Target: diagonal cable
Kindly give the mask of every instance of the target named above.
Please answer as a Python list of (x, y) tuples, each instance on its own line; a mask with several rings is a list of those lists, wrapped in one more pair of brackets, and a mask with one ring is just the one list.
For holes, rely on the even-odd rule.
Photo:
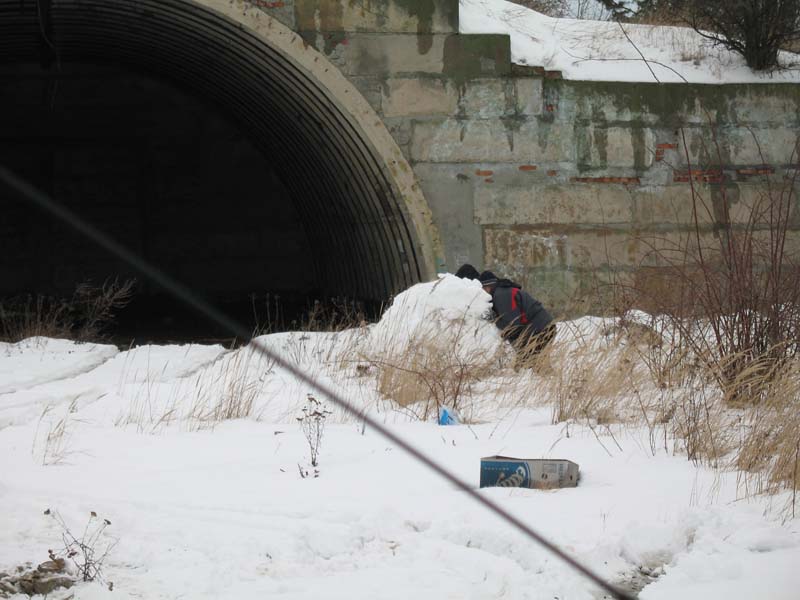
[(352, 416), (362, 420), (384, 437), (407, 452), (413, 458), (468, 495), (477, 502), (556, 556), (618, 600), (635, 600), (632, 596), (620, 590), (569, 555), (528, 525), (495, 502), (479, 493), (467, 483), (446, 470), (442, 465), (401, 438), (370, 416), (357, 410), (342, 396), (329, 386), (304, 373), (255, 339), (247, 329), (202, 299), (190, 289), (181, 284), (116, 241), (5, 168), (0, 165), (0, 181), (15, 195), (26, 201), (34, 204), (52, 216), (67, 224), (82, 235), (125, 262), (151, 281), (210, 321), (224, 328), (232, 335), (249, 342), (256, 352), (268, 358)]

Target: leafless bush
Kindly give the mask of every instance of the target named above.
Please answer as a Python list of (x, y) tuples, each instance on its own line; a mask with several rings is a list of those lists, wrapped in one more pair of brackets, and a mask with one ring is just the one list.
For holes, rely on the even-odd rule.
[(566, 0), (511, 0), (516, 4), (520, 5), (551, 17), (562, 17), (567, 15), (570, 9), (569, 4)]
[[(332, 413), (326, 409), (325, 405), (309, 394), (307, 397), (306, 405), (302, 408), (302, 414), (296, 418), (307, 441), (310, 453), (311, 465), (314, 469), (314, 473), (315, 477), (319, 475), (318, 467), (319, 465), (319, 455), (324, 432), (326, 419)], [(299, 468), (301, 476), (304, 477), (309, 474), (300, 467)]]
[(106, 281), (101, 285), (86, 283), (79, 284), (70, 298), (59, 298), (41, 295), (12, 298), (0, 302), (0, 340), (8, 342), (16, 342), (30, 337), (39, 336), (70, 339), (83, 342), (101, 340), (104, 328), (113, 321), (115, 313), (128, 304), (134, 292), (135, 280), (120, 281), (115, 279)]
[[(764, 373), (774, 373), (780, 362), (800, 354), (800, 261), (791, 247), (798, 168), (793, 168), (778, 182), (766, 174), (758, 193), (750, 200), (731, 198), (723, 170), (696, 170), (686, 155), (690, 180), (687, 189), (692, 211), (688, 232), (669, 238), (652, 236), (640, 240), (651, 248), (646, 260), (660, 264), (657, 275), (646, 285), (634, 286), (635, 304), (648, 306), (651, 311), (665, 316), (681, 349), (676, 357), (688, 356), (703, 361), (716, 378), (727, 399), (736, 403), (758, 401)], [(713, 177), (717, 184), (701, 189), (694, 179)], [(723, 164), (719, 144), (714, 140), (712, 149), (718, 164)], [(797, 166), (797, 155), (794, 149), (790, 161)]]
[(552, 423), (578, 424), (589, 428), (608, 452), (604, 437), (616, 443), (614, 429), (619, 426), (647, 427), (651, 452), (655, 455), (660, 450), (684, 453), (693, 462), (715, 466), (725, 466), (725, 460), (735, 445), (730, 427), (732, 418), (723, 401), (723, 395), (713, 375), (702, 361), (693, 360), (666, 346), (668, 338), (655, 322), (651, 327), (642, 323), (644, 313), (636, 313), (635, 318), (611, 319), (585, 318), (575, 322), (561, 323), (558, 340), (549, 351), (551, 370), (534, 385), (538, 397), (552, 408)]
[(779, 50), (786, 48), (800, 39), (800, 0), (770, 0), (766, 1), (734, 0), (600, 0), (618, 18), (652, 21), (654, 17), (661, 17), (661, 22), (681, 22), (693, 28), (698, 34), (714, 43), (743, 56), (748, 66), (755, 70), (764, 70), (779, 67)]
[(111, 525), (111, 521), (105, 518), (99, 518), (96, 512), (92, 511), (81, 536), (77, 537), (70, 529), (58, 512), (47, 509), (44, 513), (52, 517), (62, 530), (63, 549), (58, 551), (48, 550), (50, 558), (53, 562), (63, 558), (72, 562), (81, 580), (85, 582), (97, 581), (107, 584), (110, 590), (114, 584), (106, 581), (103, 576), (103, 565), (110, 553), (116, 545), (118, 540), (109, 538), (106, 529)]
[(586, 20), (605, 21), (610, 20), (611, 14), (598, 0), (573, 0), (568, 7), (568, 16), (578, 19)]

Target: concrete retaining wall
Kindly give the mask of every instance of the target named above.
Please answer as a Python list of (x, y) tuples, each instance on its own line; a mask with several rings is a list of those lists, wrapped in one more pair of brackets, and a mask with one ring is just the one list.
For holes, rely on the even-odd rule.
[(681, 235), (693, 216), (689, 182), (696, 185), (711, 208), (701, 219), (712, 237), (715, 222), (722, 218), (722, 197), (731, 201), (731, 220), (743, 220), (767, 184), (783, 186), (797, 164), (796, 150), (800, 119), (800, 85), (786, 84), (709, 86), (644, 83), (603, 83), (567, 81), (540, 68), (511, 66), (507, 35), (458, 35), (457, 0), (380, 0), (364, 3), (335, 0), (291, 0), (257, 5), (293, 28), (337, 66), (375, 109), (413, 167), (443, 241), (447, 269), (468, 261), (517, 279), (552, 304), (561, 306), (612, 272), (628, 272), (657, 265), (650, 248), (656, 239)]

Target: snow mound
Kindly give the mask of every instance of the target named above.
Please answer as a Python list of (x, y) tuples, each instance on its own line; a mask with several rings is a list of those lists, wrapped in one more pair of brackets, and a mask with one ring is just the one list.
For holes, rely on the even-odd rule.
[(450, 274), (444, 274), (437, 281), (417, 284), (397, 296), (378, 324), (374, 326), (367, 341), (367, 350), (383, 356), (400, 356), (413, 349), (424, 345), (443, 352), (451, 353), (464, 360), (479, 354), (490, 354), (492, 350), (496, 350), (502, 341), (499, 332), (491, 320), (491, 298), (482, 288), (478, 281), (462, 279)]
[(0, 394), (22, 390), (45, 383), (73, 377), (92, 370), (117, 354), (118, 350), (115, 346), (89, 343), (80, 343), (69, 340), (40, 337), (32, 337), (13, 344), (3, 343), (0, 347)]
[(191, 375), (220, 358), (227, 351), (220, 345), (184, 344), (186, 345), (148, 345), (136, 347), (120, 353), (107, 363), (98, 368), (93, 375), (96, 380), (106, 377), (110, 381), (120, 381), (126, 384), (142, 382), (167, 382)]
[[(543, 67), (548, 70), (559, 70), (565, 79), (602, 81), (655, 82), (654, 73), (660, 82), (720, 83), (800, 82), (800, 71), (789, 70), (772, 73), (757, 73), (750, 69), (740, 55), (717, 46), (691, 29), (682, 27), (621, 24), (616, 22), (553, 18), (504, 0), (460, 0), (459, 24), (461, 33), (497, 33), (510, 35), (512, 61), (517, 64)], [(797, 55), (783, 51), (779, 60), (784, 66), (799, 62)], [(649, 62), (643, 61), (639, 50)]]

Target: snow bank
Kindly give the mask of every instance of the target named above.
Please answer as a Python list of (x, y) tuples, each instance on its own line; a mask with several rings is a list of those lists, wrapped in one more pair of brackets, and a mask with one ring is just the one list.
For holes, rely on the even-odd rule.
[(498, 330), (487, 316), (491, 314), (491, 298), (476, 280), (461, 279), (453, 275), (444, 274), (437, 281), (417, 284), (397, 296), (378, 324), (372, 329), (365, 349), (381, 356), (398, 356), (421, 344), (428, 344), (443, 352), (451, 352), (465, 360), (477, 354), (490, 354), (502, 341)]
[[(181, 598), (228, 600), (268, 597), (299, 598), (564, 598), (588, 600), (599, 597), (591, 585), (536, 545), (490, 515), (459, 490), (413, 462), (401, 449), (354, 420), (332, 420), (325, 431), (319, 478), (300, 478), (297, 467), (308, 456), (308, 444), (295, 420), (297, 406), (310, 390), (281, 370), (258, 361), (249, 348), (226, 353), (218, 346), (143, 347), (116, 355), (99, 366), (59, 381), (43, 365), (90, 365), (100, 348), (55, 340), (35, 340), (31, 346), (0, 346), (0, 374), (27, 379), (32, 388), (0, 395), (0, 411), (44, 397), (63, 404), (52, 420), (66, 424), (66, 432), (52, 442), (53, 427), (46, 420), (31, 419), (0, 430), (0, 570), (11, 570), (25, 561), (43, 561), (62, 533), (42, 510), (56, 509), (77, 532), (93, 509), (114, 523), (108, 533), (119, 541), (106, 564), (106, 578), (115, 583), (113, 593), (98, 583), (81, 585), (71, 592), (82, 599)], [(757, 497), (744, 503), (736, 475), (697, 466), (672, 447), (652, 447), (652, 430), (634, 426), (611, 429), (551, 425), (551, 408), (533, 409), (534, 394), (518, 394), (515, 381), (527, 380), (532, 388), (548, 385), (547, 376), (498, 370), (496, 382), (517, 396), (517, 408), (489, 422), (459, 428), (396, 420), (391, 412), (380, 414), (400, 436), (441, 462), (447, 470), (476, 485), (480, 456), (499, 454), (570, 459), (580, 464), (582, 476), (579, 487), (554, 491), (495, 488), (480, 491), (602, 575), (618, 583), (646, 571), (658, 575), (639, 595), (643, 600), (678, 598), (733, 600), (765, 597), (790, 600), (800, 586), (800, 535), (795, 518), (784, 527), (766, 518), (769, 499)], [(265, 337), (264, 341), (362, 407), (381, 402), (372, 373), (336, 368), (328, 362), (357, 345), (388, 352), (387, 340), (408, 348), (421, 336), (447, 340), (454, 328), (465, 327), (463, 351), (506, 348), (492, 323), (481, 319), (490, 302), (477, 283), (446, 276), (402, 293), (377, 326), (337, 334), (288, 333)], [(217, 422), (214, 430), (188, 432), (171, 414), (209, 405), (230, 391), (229, 382), (257, 405), (250, 418)], [(587, 317), (559, 325), (558, 343), (567, 348), (606, 340), (617, 321)], [(497, 396), (477, 385), (469, 401), (497, 406)], [(169, 425), (131, 427), (116, 417), (124, 406), (140, 426), (153, 419)], [(628, 317), (647, 323), (649, 317), (641, 312)]]
[(68, 378), (92, 370), (117, 354), (118, 350), (115, 346), (74, 342), (69, 340), (33, 337), (14, 344), (2, 344), (0, 350), (0, 394), (22, 390), (44, 383)]
[[(541, 66), (548, 70), (560, 70), (565, 79), (602, 81), (655, 82), (652, 70), (661, 82), (717, 83), (800, 82), (800, 71), (794, 70), (765, 75), (751, 70), (740, 55), (716, 46), (690, 28), (624, 24), (624, 31), (617, 22), (593, 21), (549, 17), (513, 3), (502, 0), (460, 0), (459, 24), (461, 33), (503, 33), (510, 34), (512, 61), (519, 65)], [(798, 56), (784, 51), (780, 59), (784, 65), (798, 62)], [(649, 62), (649, 66), (642, 60), (637, 47)]]
[(67, 340), (43, 338), (31, 338), (17, 344), (9, 344), (0, 349), (0, 428), (27, 423), (40, 417), (46, 408), (54, 408), (63, 404), (73, 404), (81, 409), (84, 415), (100, 416), (86, 408), (105, 397), (105, 409), (116, 401), (113, 415), (130, 401), (129, 394), (141, 395), (146, 392), (150, 399), (160, 387), (171, 390), (174, 382), (185, 378), (217, 360), (225, 351), (221, 345), (142, 346), (121, 352), (114, 346), (91, 344), (80, 344)]

